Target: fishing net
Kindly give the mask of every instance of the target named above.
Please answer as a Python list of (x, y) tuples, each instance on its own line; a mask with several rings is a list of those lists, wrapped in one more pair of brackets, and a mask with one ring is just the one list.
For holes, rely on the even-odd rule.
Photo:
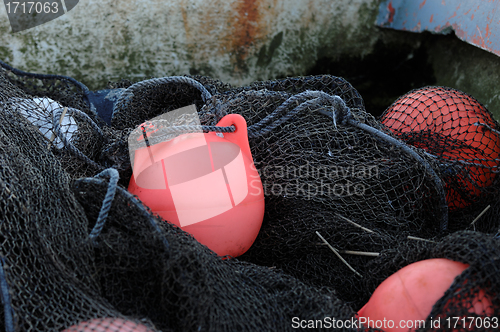
[[(221, 258), (179, 228), (152, 215), (148, 209), (118, 184), (119, 173), (114, 168), (94, 172), (95, 177), (84, 177), (74, 181), (74, 168), (64, 168), (65, 156), (59, 152), (59, 142), (76, 163), (86, 165), (90, 162), (79, 155), (78, 147), (68, 148), (80, 128), (78, 118), (65, 117), (79, 113), (75, 111), (63, 114), (53, 112), (68, 107), (42, 94), (33, 96), (15, 86), (6, 75), (1, 75), (2, 122), (0, 128), (2, 238), (0, 268), (1, 295), (3, 308), (0, 324), (7, 331), (195, 331), (273, 331), (290, 329), (294, 317), (329, 322), (332, 318), (353, 323), (345, 331), (359, 330), (352, 308), (337, 298), (331, 288), (312, 287), (282, 272), (240, 261)], [(77, 123), (75, 131), (58, 128), (65, 124), (69, 129)], [(53, 126), (41, 121), (53, 121)]]
[[(345, 320), (353, 319), (354, 313), (351, 308), (337, 298), (331, 289), (311, 287), (291, 277), (267, 267), (263, 267), (235, 260), (224, 260), (179, 228), (152, 216), (136, 198), (122, 188), (118, 187), (102, 231), (94, 238), (97, 243), (95, 257), (99, 272), (103, 296), (116, 306), (119, 311), (126, 314), (148, 317), (162, 330), (170, 328), (176, 331), (277, 331), (290, 329), (293, 317), (305, 317), (319, 320), (329, 317)], [(88, 215), (89, 220), (98, 220), (102, 204), (108, 190), (108, 183), (102, 179), (86, 178), (77, 180), (73, 189)]]
[[(319, 76), (256, 83), (247, 88), (237, 89), (215, 97), (216, 103), (208, 103), (204, 109), (213, 108), (220, 113), (216, 119), (227, 113), (243, 114), (249, 125), (249, 139), (256, 166), (260, 171), (266, 198), (266, 209), (264, 223), (254, 245), (241, 259), (260, 264), (278, 267), (307, 282), (318, 285), (343, 285), (337, 289), (340, 297), (347, 301), (362, 301), (369, 296), (359, 285), (360, 281), (370, 273), (365, 264), (371, 258), (364, 256), (353, 256), (348, 259), (355, 272), (341, 262), (319, 236), (323, 237), (338, 250), (373, 252), (389, 247), (410, 235), (429, 237), (437, 236), (447, 223), (446, 208), (443, 204), (440, 180), (434, 171), (433, 161), (420, 151), (406, 146), (393, 139), (378, 121), (364, 110), (362, 99), (353, 87), (343, 79), (329, 76)], [(384, 236), (375, 236), (359, 227), (384, 234)]]
[[(11, 88), (2, 92), (0, 99), (7, 111), (20, 113), (39, 129), (44, 135), (47, 148), (51, 150), (56, 154), (62, 165), (73, 177), (91, 176), (105, 168), (96, 162), (104, 143), (113, 137), (112, 132), (102, 126), (102, 122), (95, 111), (86, 100), (85, 95), (89, 89), (73, 79), (54, 75), (46, 75), (30, 74), (22, 72), (3, 63), (0, 69), (2, 80), (17, 89)], [(103, 131), (107, 131), (106, 135)]]
[[(343, 79), (330, 76), (314, 76), (258, 82), (246, 87), (225, 89), (212, 96), (205, 95), (201, 87), (197, 88), (205, 102), (199, 113), (203, 126), (213, 126), (228, 113), (241, 114), (247, 120), (250, 145), (256, 166), (260, 173), (266, 198), (266, 211), (263, 225), (254, 245), (239, 259), (265, 266), (277, 267), (309, 284), (334, 286), (339, 297), (358, 306), (368, 299), (370, 293), (359, 285), (372, 274), (367, 266), (373, 254), (407, 240), (422, 241), (416, 237), (429, 239), (439, 238), (451, 229), (466, 229), (481, 212), (485, 204), (469, 207), (470, 214), (461, 214), (452, 209), (452, 218), (448, 214), (450, 199), (446, 179), (448, 167), (444, 167), (442, 161), (422, 148), (424, 143), (408, 145), (394, 138), (392, 130), (366, 112), (361, 98), (354, 88)], [(119, 104), (118, 112), (129, 111), (127, 106), (149, 94), (148, 85), (173, 84), (160, 79), (129, 87), (130, 102)], [(498, 207), (492, 199), (494, 207), (473, 226), (486, 231), (496, 231), (498, 227)], [(358, 255), (348, 256), (350, 267), (341, 261), (324, 242), (332, 243), (339, 252)], [(494, 193), (496, 184), (492, 182), (485, 189)]]
[[(179, 331), (289, 330), (319, 320), (326, 326), (327, 317), (354, 322), (354, 312), (361, 307), (384, 277), (415, 260), (439, 255), (448, 257), (460, 242), (463, 247), (455, 260), (472, 259), (468, 252), (496, 242), (492, 235), (498, 231), (498, 209), (494, 197), (498, 183), (496, 176), (486, 175), (486, 182), (480, 185), (481, 199), (471, 200), (469, 205), (450, 207), (450, 190), (449, 171), (468, 166), (481, 179), (478, 169), (495, 166), (485, 155), (467, 161), (459, 152), (439, 153), (424, 146), (430, 141), (409, 141), (391, 126), (366, 112), (361, 96), (346, 80), (332, 76), (297, 77), (256, 83), (237, 88), (207, 77), (193, 76), (158, 78), (135, 83), (124, 81), (110, 84), (109, 89), (120, 89), (109, 126), (99, 120), (86, 88), (64, 77), (29, 76), (5, 66), (0, 73), (0, 109), (5, 120), (0, 127), (2, 135), (2, 214), (10, 217), (3, 223), (0, 277), (6, 331), (82, 330)], [(132, 175), (131, 159), (127, 138), (143, 122), (168, 111), (195, 104), (201, 124), (197, 130), (228, 132), (235, 129), (216, 125), (227, 114), (241, 114), (247, 121), (250, 148), (262, 182), (265, 199), (265, 215), (261, 230), (250, 250), (238, 258), (220, 257), (178, 227), (159, 217), (126, 190)], [(496, 280), (489, 275), (489, 265), (495, 265), (496, 247), (492, 246), (471, 262), (461, 289), (483, 289), (498, 309)], [(463, 314), (463, 302), (456, 300), (435, 306), (433, 316)], [(491, 138), (499, 126), (482, 118), (478, 127)], [(444, 238), (451, 230), (477, 228), (485, 233), (472, 233), (470, 242), (459, 232)], [(477, 217), (483, 210), (483, 197), (492, 207), (472, 225), (469, 216)], [(356, 323), (338, 330), (360, 330)], [(172, 138), (172, 131), (157, 139)], [(470, 185), (465, 177), (455, 182)], [(193, 128), (176, 128), (182, 132)], [(481, 265), (486, 256), (490, 261)]]
[[(119, 129), (134, 128), (140, 124), (161, 114), (194, 104), (201, 110), (204, 103), (204, 99), (209, 95), (225, 91), (231, 89), (231, 85), (217, 80), (202, 76), (197, 75), (193, 76), (186, 76), (186, 79), (191, 78), (197, 82), (189, 84), (183, 83), (180, 81), (168, 83), (168, 81), (156, 79), (133, 83), (129, 81), (124, 81), (115, 83), (110, 82), (110, 87), (115, 87), (128, 88), (133, 85), (131, 89), (127, 91), (127, 97), (121, 96), (118, 102), (114, 109), (111, 122), (112, 128)], [(200, 93), (200, 89), (206, 90), (205, 96)]]
[(124, 317), (100, 295), (99, 284), (95, 278), (96, 271), (92, 246), (88, 237), (88, 221), (83, 210), (70, 190), (70, 178), (52, 152), (58, 148), (48, 148), (48, 141), (42, 132), (23, 112), (35, 99), (10, 83), (4, 76), (0, 76), (1, 123), (0, 128), (0, 190), (1, 194), (0, 205), (1, 217), (0, 280), (2, 287), (3, 316), (1, 322), (4, 331), (59, 331), (78, 322), (100, 317)]

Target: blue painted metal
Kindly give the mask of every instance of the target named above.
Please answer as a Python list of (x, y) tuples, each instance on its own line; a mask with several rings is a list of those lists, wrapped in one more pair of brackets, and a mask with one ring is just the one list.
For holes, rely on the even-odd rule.
[(376, 24), (382, 27), (415, 32), (429, 31), (435, 33), (447, 34), (453, 30), (458, 38), (500, 56), (500, 0), (383, 0), (380, 5)]
[(98, 115), (109, 125), (111, 125), (111, 122), (113, 111), (114, 106), (121, 94), (125, 89), (121, 88), (115, 89), (109, 89), (94, 91), (89, 91), (86, 96), (87, 99), (91, 105), (91, 107), (93, 106)]

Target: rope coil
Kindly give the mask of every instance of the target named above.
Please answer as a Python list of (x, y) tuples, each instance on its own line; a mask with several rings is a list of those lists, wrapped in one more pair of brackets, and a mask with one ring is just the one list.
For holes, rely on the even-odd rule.
[[(338, 96), (333, 96), (321, 91), (312, 91), (308, 90), (292, 96), (286, 100), (273, 112), (257, 123), (248, 128), (249, 138), (254, 138), (265, 135), (280, 125), (289, 120), (307, 108), (323, 106), (319, 102), (325, 102), (332, 105), (333, 123), (334, 127), (345, 122), (346, 117), (350, 114), (350, 111), (343, 100)], [(291, 111), (287, 111), (290, 105), (308, 98), (315, 98), (310, 100), (304, 101), (292, 110)]]

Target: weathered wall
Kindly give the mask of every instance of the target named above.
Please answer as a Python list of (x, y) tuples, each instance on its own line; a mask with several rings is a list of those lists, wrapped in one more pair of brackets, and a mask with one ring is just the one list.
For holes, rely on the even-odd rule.
[(0, 10), (0, 58), (17, 68), (27, 71), (68, 75), (82, 81), (94, 89), (105, 85), (106, 81), (132, 77), (137, 80), (148, 77), (190, 73), (209, 75), (237, 85), (245, 84), (255, 80), (290, 75), (304, 74), (320, 56), (338, 57), (341, 53), (367, 54), (377, 38), (377, 29), (373, 26), (379, 1), (373, 0), (150, 0), (80, 0), (79, 4), (65, 15), (43, 25), (15, 34), (11, 32), (6, 12)]
[[(0, 10), (0, 58), (13, 66), (26, 71), (67, 75), (82, 81), (92, 89), (104, 88), (108, 81), (126, 78), (137, 80), (153, 77), (191, 73), (208, 75), (236, 85), (246, 84), (258, 80), (311, 73), (328, 73), (350, 78), (366, 99), (377, 97), (379, 106), (403, 93), (402, 87), (429, 84), (447, 85), (468, 92), (487, 106), (500, 120), (500, 95), (497, 88), (497, 79), (500, 75), (500, 57), (463, 42), (454, 37), (397, 31), (376, 27), (380, 0), (99, 0), (80, 0), (79, 4), (65, 15), (43, 25), (21, 32), (12, 34), (5, 10)], [(427, 57), (432, 73), (413, 77), (407, 67), (414, 65), (423, 53)], [(330, 67), (318, 66), (318, 60), (325, 60)], [(382, 62), (376, 57), (385, 57), (389, 61)], [(370, 74), (374, 77), (371, 81), (364, 78)], [(376, 45), (383, 45), (381, 52)]]

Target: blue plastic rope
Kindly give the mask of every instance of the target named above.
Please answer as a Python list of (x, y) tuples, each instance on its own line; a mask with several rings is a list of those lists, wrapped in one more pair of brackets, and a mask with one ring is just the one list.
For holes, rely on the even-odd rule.
[(117, 169), (109, 168), (94, 176), (98, 178), (101, 177), (109, 177), (109, 182), (107, 192), (103, 201), (96, 223), (89, 236), (95, 246), (97, 243), (96, 239), (100, 234), (106, 222), (107, 217), (111, 208), (112, 203), (114, 199), (118, 185), (119, 175)]

